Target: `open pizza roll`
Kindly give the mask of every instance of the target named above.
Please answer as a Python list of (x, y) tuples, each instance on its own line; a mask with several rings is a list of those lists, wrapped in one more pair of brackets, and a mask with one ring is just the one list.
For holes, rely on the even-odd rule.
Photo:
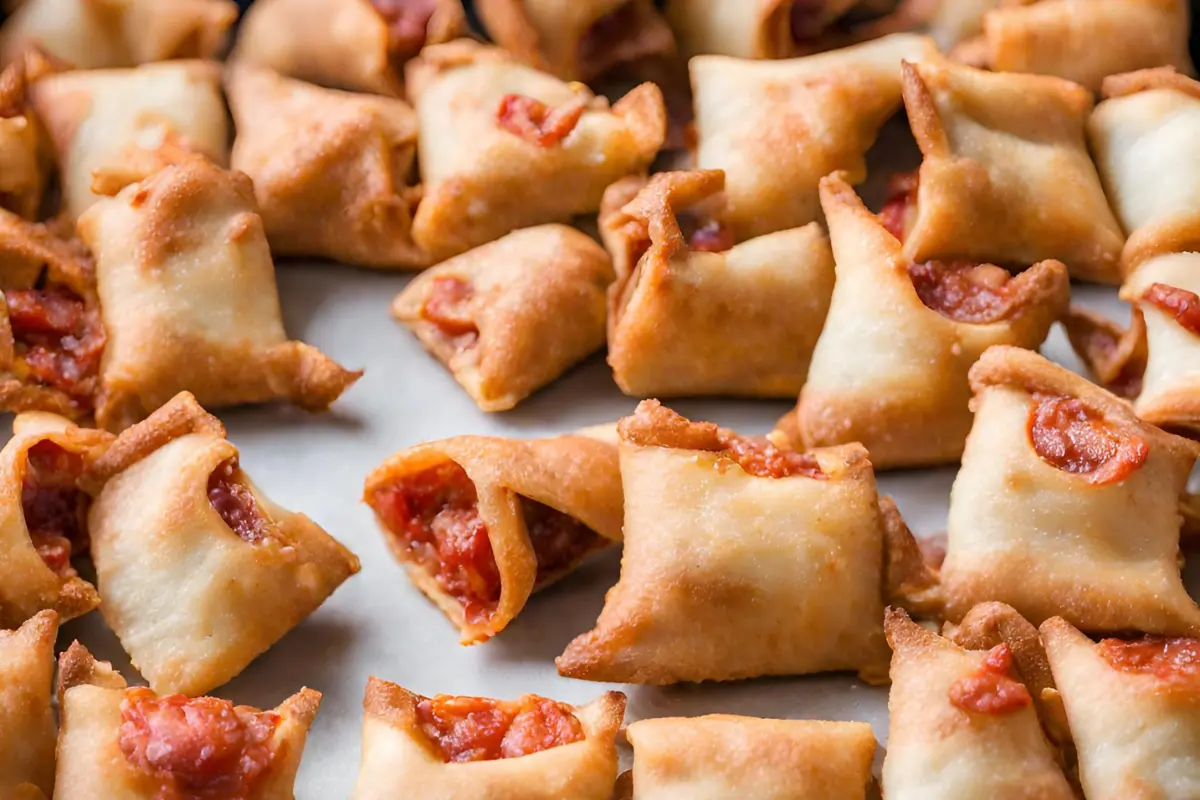
[(195, 394), (201, 404), (212, 407), (286, 399), (312, 411), (324, 410), (362, 374), (346, 370), (312, 346), (288, 340), (283, 326), (273, 264), (250, 182), (243, 174), (227, 172), (200, 157), (164, 169), (93, 206), (77, 224), (79, 235), (95, 254), (99, 296), (108, 341), (101, 368), (102, 391), (95, 410), (98, 424), (118, 431), (141, 419), (184, 389)]
[(17, 61), (4, 69), (0, 76), (0, 206), (30, 220), (38, 219), (51, 165), (47, 148), (43, 143), (43, 129), (33, 111), (28, 92), (25, 61)]
[(526, 62), (566, 80), (589, 82), (615, 69), (649, 57), (674, 55), (675, 43), (671, 29), (656, 8), (654, 0), (477, 0), (478, 13), (491, 39)]
[(1087, 800), (1122, 800), (1135, 797), (1174, 798), (1190, 797), (1200, 792), (1200, 673), (1200, 640), (1193, 638), (1166, 638), (1149, 636), (1134, 640), (1105, 639), (1095, 644), (1062, 618), (1051, 618), (1040, 627), (1058, 690), (1068, 715), (1078, 755), (1079, 777)]
[(970, 372), (975, 420), (950, 499), (947, 556), (940, 572), (949, 620), (959, 619), (974, 604), (993, 599), (1009, 604), (1035, 624), (1060, 615), (1087, 631), (1139, 630), (1157, 634), (1200, 634), (1200, 609), (1187, 593), (1180, 577), (1179, 550), (1181, 518), (1177, 508), (1200, 445), (1139, 421), (1129, 404), (1081, 377), (1027, 350), (996, 346), (987, 351)]
[(154, 691), (198, 695), (227, 682), (320, 606), (341, 583), (360, 569), (357, 558), (305, 515), (283, 509), (261, 493), (240, 466), (237, 449), (227, 440), (221, 423), (201, 408), (186, 392), (119, 436), (95, 466), (96, 479), (104, 483), (87, 517), (104, 618)]
[(1015, 276), (992, 264), (931, 261), (916, 263), (904, 256), (901, 244), (867, 208), (840, 174), (821, 180), (821, 197), (832, 240), (837, 276), (830, 310), (812, 357), (812, 363), (796, 411), (795, 426), (800, 442), (809, 447), (862, 442), (877, 469), (957, 462), (971, 427), (969, 368), (989, 346), (1003, 343), (1035, 349), (1044, 340), (1055, 319), (1067, 308), (1070, 290), (1066, 267), (1057, 261), (1044, 261)]
[(333, 88), (401, 97), (404, 93), (404, 66), (426, 46), (448, 41), (466, 32), (466, 20), (461, 0), (258, 0), (245, 13), (231, 60), (266, 67), (293, 78)]
[(55, 761), (55, 720), (51, 705), (51, 697), (55, 662), (54, 648), (59, 622), (58, 614), (47, 610), (33, 616), (14, 631), (0, 631), (0, 795), (11, 800), (45, 800), (50, 797), (54, 781)]
[(809, 51), (817, 39), (840, 17), (856, 5), (856, 0), (691, 0), (668, 0), (666, 13), (681, 50), (687, 56), (710, 54), (750, 59), (775, 59), (793, 57)]
[(749, 61), (720, 56), (697, 56), (689, 64), (695, 99), (697, 146), (696, 163), (700, 169), (722, 169), (726, 174), (727, 205), (720, 218), (730, 226), (737, 241), (808, 224), (821, 216), (817, 188), (820, 178), (837, 170), (845, 170), (853, 183), (866, 178), (865, 154), (881, 126), (900, 106), (900, 63), (936, 56), (932, 40), (916, 35), (901, 34), (820, 55), (782, 61)]
[(374, 510), (389, 547), (408, 572), (412, 582), (434, 602), (459, 629), (464, 645), (486, 640), (504, 628), (522, 609), (532, 593), (570, 573), (588, 556), (621, 540), (622, 493), (616, 450), (611, 444), (583, 436), (567, 435), (547, 439), (521, 440), (466, 436), (422, 444), (393, 455), (367, 477), (363, 498)]
[(615, 740), (625, 711), (625, 695), (612, 691), (583, 706), (572, 706), (532, 694), (510, 701), (489, 698), (440, 695), (428, 698), (371, 676), (365, 691), (362, 758), (352, 800), (391, 800), (398, 797), (445, 800), (610, 800), (617, 774), (618, 764)]
[(605, 187), (623, 177), (646, 170), (663, 144), (667, 126), (661, 90), (651, 82), (637, 87), (611, 107), (580, 84), (569, 84), (519, 63), (502, 50), (464, 40), (425, 49), (408, 67), (409, 91), (417, 111), (421, 144), (418, 155), (424, 187), (413, 223), (413, 240), (436, 259), (443, 259), (520, 229), (598, 210)]
[(317, 256), (362, 266), (382, 268), (422, 268), (431, 261), (411, 240), (412, 213), (419, 198), (415, 183), (417, 128), (415, 113), (403, 100), (324, 89), (280, 76), (269, 70), (242, 64), (229, 69), (225, 85), (238, 132), (232, 149), (231, 166), (251, 177), (270, 246), (276, 256)]
[(716, 714), (694, 718), (663, 718), (642, 720), (627, 726), (627, 738), (634, 751), (633, 772), (634, 800), (721, 800), (742, 797), (758, 800), (806, 800), (817, 797), (844, 800), (865, 800), (873, 780), (871, 771), (876, 742), (870, 725), (859, 722), (763, 719)]
[(317, 713), (322, 694), (306, 687), (267, 712), (214, 697), (162, 696), (146, 687), (129, 687), (107, 662), (99, 662), (77, 641), (59, 658), (58, 694), (61, 723), (58, 739), (55, 796), (80, 800), (157, 800), (170, 797), (204, 798), (235, 797), (244, 800), (292, 800), (307, 733)]
[(1119, 285), (1122, 277), (1119, 258), (1125, 239), (1108, 203), (1085, 139), (1085, 124), (1093, 106), (1090, 93), (1075, 84), (1053, 77), (989, 72), (939, 61), (904, 65), (904, 98), (913, 132), (924, 158), (915, 190), (907, 193), (908, 210), (896, 232), (905, 242), (905, 256), (916, 262), (959, 259), (1021, 267), (1050, 258), (1064, 262), (1075, 279)]
[(506, 411), (604, 345), (605, 290), (613, 280), (613, 270), (604, 250), (585, 234), (564, 225), (553, 224), (520, 230), (448, 260), (416, 277), (393, 302), (392, 312), (450, 372), (483, 411)]
[(226, 108), (221, 94), (219, 64), (208, 61), (175, 61), (125, 69), (68, 72), (43, 77), (30, 86), (33, 105), (48, 132), (57, 154), (63, 198), (63, 212), (76, 220), (105, 193), (148, 176), (166, 165), (199, 153), (221, 164), (226, 163), (229, 132)]
[(648, 181), (631, 177), (610, 187), (606, 200), (625, 195), (637, 185), (644, 187), (628, 204), (601, 214), (601, 233), (620, 267), (617, 282), (609, 288), (608, 357), (617, 383), (625, 393), (633, 396), (738, 395), (765, 397), (794, 397), (802, 387), (833, 289), (834, 269), (828, 239), (818, 223), (753, 239), (734, 246), (730, 230), (704, 213), (703, 205), (719, 199), (726, 178), (721, 171), (659, 173)]

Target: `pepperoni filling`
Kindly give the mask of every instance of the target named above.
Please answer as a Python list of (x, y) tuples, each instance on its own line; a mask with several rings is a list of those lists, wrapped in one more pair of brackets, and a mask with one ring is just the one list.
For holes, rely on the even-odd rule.
[(1100, 411), (1078, 399), (1058, 396), (1035, 395), (1028, 423), (1028, 435), (1037, 454), (1043, 461), (1064, 472), (1086, 476), (1091, 483), (1098, 485), (1121, 482), (1145, 462), (1150, 448), (1141, 438), (1106, 419)]
[(903, 243), (913, 223), (916, 213), (919, 183), (919, 172), (914, 171), (907, 173), (899, 173), (892, 176), (888, 183), (889, 198), (878, 214), (881, 223), (894, 237)]
[(766, 437), (745, 437), (723, 430), (718, 433), (720, 443), (723, 448), (721, 455), (734, 461), (746, 472), (759, 477), (782, 478), (800, 475), (816, 479), (825, 479), (829, 477), (811, 454), (778, 447)]
[(725, 252), (732, 248), (735, 244), (733, 232), (729, 227), (717, 220), (704, 218), (689, 214), (679, 214), (677, 218), (681, 230), (688, 243), (689, 248), (695, 251), (710, 252)]
[(1012, 656), (1008, 646), (1001, 644), (991, 649), (977, 669), (972, 673), (956, 680), (949, 688), (950, 701), (956, 707), (968, 712), (998, 715), (1013, 712), (1030, 705), (1033, 700), (1025, 685), (1011, 677)]
[(1146, 636), (1136, 640), (1103, 639), (1098, 646), (1098, 653), (1114, 668), (1131, 673), (1152, 676), (1169, 684), (1200, 689), (1200, 639), (1190, 638), (1171, 638), (1156, 636)]
[(30, 377), (39, 383), (64, 392), (78, 405), (89, 406), (105, 342), (104, 331), (97, 312), (86, 308), (83, 300), (65, 288), (54, 288), (4, 291), (17, 358), (15, 368), (19, 377)]
[(122, 702), (118, 744), (129, 764), (162, 783), (155, 800), (220, 800), (250, 797), (276, 755), (270, 740), (281, 720), (277, 714), (236, 706), (225, 700), (208, 697), (190, 699), (180, 694), (158, 698), (149, 689), (128, 690)]
[(236, 457), (223, 461), (210, 475), (207, 490), (208, 499), (211, 505), (230, 529), (247, 543), (260, 544), (269, 538), (269, 527), (250, 488), (241, 478)]
[(925, 306), (954, 321), (976, 324), (985, 324), (997, 321), (1007, 315), (1010, 307), (1010, 299), (1006, 290), (1012, 276), (1006, 269), (988, 264), (975, 264), (968, 262), (949, 262), (932, 261), (908, 266), (909, 276), (920, 299)]
[(88, 552), (90, 542), (86, 525), (89, 497), (75, 485), (85, 469), (82, 455), (70, 452), (50, 440), (43, 440), (28, 448), (22, 490), (22, 510), (31, 541), (45, 564), (61, 577), (72, 577), (77, 574), (71, 565), (71, 557)]
[(568, 705), (533, 695), (526, 695), (515, 701), (507, 702), (485, 698), (438, 695), (432, 698), (423, 698), (415, 705), (419, 727), (446, 763), (486, 761), (520, 757), (582, 740), (584, 736), (582, 726)]
[(577, 97), (554, 109), (539, 100), (525, 95), (509, 94), (503, 98), (496, 114), (497, 123), (500, 127), (530, 143), (546, 149), (559, 144), (577, 127), (588, 101), (582, 97)]
[(388, 29), (388, 49), (394, 61), (402, 63), (419, 53), (426, 41), (428, 25), (436, 9), (436, 0), (370, 0), (371, 4), (383, 18)]
[(586, 555), (606, 546), (607, 541), (580, 521), (541, 503), (522, 497), (520, 501), (528, 535), (537, 560), (537, 572), (536, 583), (540, 584), (570, 569)]
[(1190, 291), (1154, 282), (1143, 295), (1143, 300), (1172, 315), (1178, 324), (1193, 334), (1200, 335), (1200, 296)]
[(479, 333), (471, 312), (470, 302), (474, 295), (474, 289), (469, 282), (461, 278), (450, 276), (439, 276), (434, 279), (429, 293), (421, 309), (421, 317), (437, 326), (442, 335), (459, 351), (469, 349), (477, 341)]

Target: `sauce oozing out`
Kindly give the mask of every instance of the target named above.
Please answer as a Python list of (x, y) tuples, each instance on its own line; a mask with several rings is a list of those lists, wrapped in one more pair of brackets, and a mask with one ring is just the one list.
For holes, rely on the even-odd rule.
[(496, 114), (496, 121), (500, 127), (530, 143), (543, 148), (552, 147), (562, 142), (577, 126), (586, 108), (587, 102), (579, 97), (553, 108), (532, 97), (516, 94), (508, 94), (502, 100)]
[(1190, 638), (1172, 638), (1157, 636), (1145, 636), (1136, 640), (1105, 639), (1100, 642), (1097, 649), (1102, 658), (1115, 668), (1130, 673), (1152, 676), (1168, 684), (1200, 690), (1200, 639)]
[(436, 325), (442, 335), (459, 350), (469, 349), (478, 339), (479, 331), (473, 317), (470, 301), (474, 295), (474, 289), (469, 282), (461, 278), (450, 276), (439, 276), (433, 280), (429, 294), (423, 304), (420, 312), (423, 319)]
[(1154, 282), (1143, 295), (1143, 300), (1172, 315), (1178, 324), (1193, 334), (1200, 335), (1200, 296), (1190, 291)]
[(79, 406), (89, 405), (105, 343), (104, 331), (97, 312), (86, 308), (83, 299), (63, 287), (4, 291), (16, 351), (18, 375), (23, 371), (40, 383), (64, 392)]
[(1007, 270), (993, 265), (964, 262), (947, 262), (931, 261), (907, 266), (909, 276), (920, 299), (925, 306), (952, 320), (974, 324), (986, 324), (1005, 318), (1010, 308), (1008, 287), (1012, 277)]
[(210, 475), (207, 490), (209, 502), (228, 527), (243, 540), (251, 544), (259, 544), (269, 538), (269, 526), (248, 485), (242, 480), (236, 457), (223, 461)]
[(157, 800), (221, 800), (250, 797), (276, 755), (270, 740), (281, 719), (277, 714), (234, 705), (228, 701), (210, 697), (188, 698), (180, 694), (158, 698), (149, 689), (130, 689), (122, 702), (118, 744), (123, 755), (133, 767), (161, 782)]
[(888, 183), (888, 199), (878, 214), (881, 224), (894, 236), (903, 243), (914, 220), (917, 206), (919, 183), (919, 173), (915, 171), (907, 173), (899, 173), (892, 176)]
[(1038, 394), (1034, 396), (1028, 422), (1028, 435), (1035, 451), (1044, 462), (1062, 471), (1087, 477), (1092, 484), (1101, 485), (1123, 481), (1145, 462), (1149, 454), (1149, 446), (1127, 426), (1111, 422), (1099, 410), (1076, 398)]
[(949, 688), (950, 702), (955, 706), (970, 713), (1001, 714), (1013, 712), (1031, 704), (1032, 698), (1024, 684), (1011, 677), (1012, 657), (1009, 648), (1002, 644), (991, 649), (975, 671), (955, 681)]
[(829, 477), (822, 469), (815, 457), (808, 453), (780, 448), (765, 437), (744, 437), (722, 430), (719, 434), (719, 440), (722, 447), (721, 455), (734, 461), (746, 472), (759, 477), (782, 478), (800, 475), (816, 479), (825, 479)]
[(531, 694), (509, 702), (485, 698), (439, 695), (418, 700), (416, 708), (419, 727), (446, 763), (486, 761), (520, 757), (582, 740), (584, 736), (582, 726), (569, 706)]
[(84, 461), (80, 454), (70, 452), (50, 440), (42, 440), (28, 449), (25, 473), (22, 485), (22, 510), (32, 543), (45, 564), (61, 577), (72, 577), (77, 574), (71, 565), (71, 557), (88, 552), (89, 544), (86, 517), (90, 501), (88, 495), (77, 488), (77, 481), (84, 471)]
[(383, 18), (388, 30), (389, 51), (394, 61), (401, 63), (418, 54), (426, 41), (428, 25), (436, 9), (437, 0), (370, 0), (371, 4)]

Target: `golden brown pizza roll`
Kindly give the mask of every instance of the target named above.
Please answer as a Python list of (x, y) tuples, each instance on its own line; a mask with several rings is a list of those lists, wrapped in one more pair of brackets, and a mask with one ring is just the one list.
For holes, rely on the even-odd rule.
[(623, 177), (646, 170), (665, 138), (666, 118), (661, 90), (650, 82), (637, 87), (611, 107), (580, 84), (569, 84), (519, 63), (503, 51), (465, 40), (425, 49), (408, 67), (409, 91), (417, 111), (421, 145), (418, 154), (424, 191), (413, 222), (413, 240), (439, 260), (496, 239), (510, 231), (543, 223), (566, 221), (573, 215), (596, 212), (606, 186)]
[(199, 157), (163, 169), (92, 207), (78, 222), (78, 233), (95, 255), (102, 316), (108, 339), (101, 368), (102, 391), (95, 414), (99, 425), (118, 431), (141, 419), (181, 391), (191, 391), (203, 405), (212, 407), (286, 399), (310, 410), (324, 410), (362, 374), (344, 369), (312, 346), (288, 340), (283, 327), (273, 264), (250, 182), (242, 173), (230, 173)]
[(88, 70), (127, 67), (164, 60), (215, 57), (223, 46), (227, 31), (238, 16), (238, 5), (231, 0), (29, 0), (6, 20), (0, 31), (0, 62), (9, 63), (19, 58), (24, 51), (35, 48), (78, 69)]
[(1183, 587), (1178, 562), (1181, 519), (1177, 506), (1200, 445), (1139, 421), (1129, 404), (1081, 377), (1029, 351), (1010, 347), (990, 348), (970, 371), (975, 420), (950, 499), (947, 556), (940, 572), (948, 619), (958, 619), (975, 603), (996, 599), (1010, 605), (1035, 624), (1060, 615), (1087, 631), (1139, 630), (1154, 633), (1194, 635), (1200, 631), (1200, 610)]
[(10, 210), (27, 219), (38, 219), (51, 165), (47, 148), (43, 142), (43, 128), (34, 113), (29, 97), (25, 61), (18, 61), (9, 65), (0, 75), (0, 207)]
[(826, 29), (856, 4), (855, 0), (669, 0), (666, 9), (667, 18), (674, 30), (681, 52), (687, 56), (710, 54), (750, 59), (773, 59), (793, 57), (808, 52)]
[(55, 759), (55, 720), (51, 705), (51, 695), (55, 662), (54, 647), (59, 621), (58, 615), (49, 610), (39, 612), (13, 631), (0, 631), (0, 796), (14, 800), (45, 800), (50, 797), (54, 781)]
[(904, 255), (901, 244), (865, 206), (840, 174), (821, 180), (821, 199), (830, 230), (837, 275), (832, 301), (797, 408), (795, 422), (799, 440), (807, 447), (862, 442), (877, 469), (957, 462), (971, 427), (967, 370), (990, 345), (1005, 344), (1035, 348), (1044, 340), (1055, 319), (1067, 308), (1070, 290), (1066, 266), (1056, 261), (1044, 261), (1015, 276), (995, 265), (956, 261), (913, 262)]
[(352, 800), (388, 800), (399, 797), (444, 800), (610, 800), (618, 769), (615, 739), (624, 714), (625, 696), (611, 691), (584, 706), (572, 706), (532, 694), (508, 701), (489, 698), (439, 695), (427, 699), (394, 684), (371, 676), (365, 692), (361, 764)]
[(722, 169), (726, 174), (727, 206), (720, 218), (732, 228), (736, 241), (805, 225), (820, 218), (817, 182), (832, 171), (845, 170), (853, 183), (866, 178), (865, 154), (881, 126), (900, 106), (900, 61), (917, 61), (937, 54), (932, 41), (922, 36), (899, 34), (876, 41), (814, 56), (782, 61), (751, 61), (719, 56), (697, 56), (689, 64), (695, 100), (696, 164), (701, 169)]
[(628, 726), (626, 735), (634, 751), (632, 800), (725, 800), (739, 796), (759, 800), (806, 800), (817, 797), (841, 800), (865, 800), (873, 783), (871, 771), (876, 742), (871, 726), (865, 723), (766, 719), (717, 714), (693, 718), (644, 719)]
[(465, 32), (466, 22), (461, 0), (261, 0), (248, 9), (239, 30), (237, 42), (231, 59), (270, 68), (284, 75), (328, 87), (400, 97), (404, 89), (403, 66), (426, 46), (451, 40)]
[(107, 662), (99, 662), (77, 641), (59, 659), (58, 693), (61, 725), (58, 737), (55, 795), (80, 800), (158, 800), (162, 798), (202, 798), (235, 797), (247, 800), (291, 800), (307, 734), (322, 700), (319, 692), (304, 688), (267, 712), (214, 697), (162, 696), (146, 687), (129, 687)]
[(164, 166), (196, 152), (224, 165), (227, 161), (229, 129), (220, 87), (220, 67), (211, 61), (177, 61), (124, 69), (69, 72), (42, 77), (30, 87), (35, 110), (45, 125), (57, 153), (63, 197), (63, 210), (70, 218), (78, 218), (109, 188), (141, 180)]
[(154, 691), (198, 695), (227, 682), (315, 610), (341, 583), (360, 569), (358, 559), (309, 518), (276, 505), (255, 486), (239, 464), (238, 449), (228, 442), (220, 422), (202, 409), (191, 395), (184, 392), (144, 421), (122, 433), (95, 466), (96, 478), (104, 483), (87, 516), (104, 618)]
[(491, 39), (527, 63), (567, 80), (591, 81), (610, 71), (650, 57), (674, 55), (674, 37), (670, 27), (656, 8), (654, 0), (478, 0), (475, 5)]
[(1105, 639), (1095, 644), (1063, 619), (1055, 617), (1042, 624), (1041, 631), (1059, 693), (1066, 708), (1077, 750), (1080, 782), (1088, 800), (1122, 800), (1126, 798), (1183, 798), (1200, 794), (1200, 639), (1145, 636), (1134, 640)]
[(1157, 69), (1110, 77), (1105, 82), (1106, 100), (1098, 105), (1089, 120), (1089, 133), (1096, 162), (1120, 222), (1128, 234), (1122, 257), (1126, 274), (1154, 255), (1200, 249), (1200, 83), (1169, 69)]
[(392, 314), (415, 334), (427, 350), (443, 363), (482, 410), (506, 411), (604, 345), (605, 291), (613, 279), (613, 269), (603, 249), (584, 233), (564, 225), (552, 224), (520, 230), (450, 259), (416, 277), (392, 303)]
[(643, 188), (623, 207), (602, 209), (600, 231), (620, 269), (608, 295), (608, 360), (621, 390), (632, 396), (737, 395), (764, 397), (795, 397), (803, 383), (833, 290), (834, 270), (828, 239), (818, 223), (767, 235), (734, 246), (731, 231), (707, 212), (705, 206), (720, 201), (725, 179), (724, 172), (706, 171), (661, 173), (648, 180), (631, 177), (610, 187), (605, 205), (614, 205), (637, 185)]
[(232, 149), (231, 166), (251, 177), (271, 249), (276, 256), (315, 256), (376, 268), (421, 268), (431, 260), (413, 244), (411, 232), (413, 210), (419, 198), (414, 184), (417, 141), (416, 113), (403, 100), (324, 89), (282, 77), (269, 70), (241, 64), (228, 70), (225, 85), (238, 132)]
[(621, 540), (622, 494), (616, 449), (612, 444), (583, 436), (568, 435), (546, 439), (524, 440), (463, 436), (422, 444), (395, 454), (367, 476), (363, 498), (373, 509), (389, 547), (408, 572), (412, 582), (440, 608), (461, 632), (463, 644), (485, 641), (503, 629), (525, 605), (531, 594), (570, 573), (588, 556)]
[(890, 673), (892, 683), (889, 696), (890, 733), (883, 768), (883, 791), (888, 800), (959, 800), (963, 798), (992, 798), (996, 800), (1073, 800), (1075, 794), (1040, 723), (1029, 687), (1014, 667), (1015, 653), (1011, 644), (1000, 643), (986, 650), (966, 649), (910, 620), (904, 612), (889, 608), (885, 625), (893, 652)]
[(1090, 93), (1076, 85), (1054, 77), (988, 72), (943, 61), (904, 65), (904, 98), (913, 132), (924, 158), (917, 187), (909, 198), (916, 203), (900, 233), (906, 257), (918, 263), (932, 259), (984, 261), (1022, 267), (1048, 258), (1063, 261), (1076, 279), (1115, 284), (1123, 278), (1118, 258), (1125, 239), (1106, 199), (1097, 170), (1089, 155), (1083, 128), (1093, 105)]

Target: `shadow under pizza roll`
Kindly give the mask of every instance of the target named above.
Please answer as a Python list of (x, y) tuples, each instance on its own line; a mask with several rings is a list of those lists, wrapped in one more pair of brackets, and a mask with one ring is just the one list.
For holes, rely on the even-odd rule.
[(51, 796), (55, 767), (55, 719), (51, 704), (51, 693), (55, 663), (54, 648), (60, 618), (52, 611), (41, 611), (13, 631), (0, 631), (0, 795), (13, 800), (45, 800)]

